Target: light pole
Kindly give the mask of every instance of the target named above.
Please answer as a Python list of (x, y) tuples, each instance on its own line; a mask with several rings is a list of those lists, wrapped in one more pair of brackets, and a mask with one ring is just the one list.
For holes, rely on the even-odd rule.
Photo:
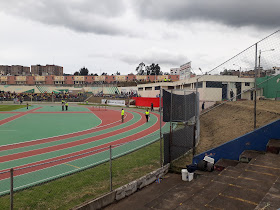
[(259, 58), (258, 71), (258, 77), (260, 77), (260, 65), (261, 53), (270, 51), (274, 51), (276, 49), (270, 49), (268, 50), (259, 50)]
[(260, 77), (260, 63), (261, 53), (264, 52), (270, 51), (274, 51), (274, 49), (264, 50), (259, 50), (258, 63), (258, 69), (257, 66), (257, 42), (256, 44), (255, 61), (255, 73), (254, 84), (255, 82), (254, 87), (255, 85), (254, 90), (254, 129), (256, 129), (256, 114), (257, 106), (256, 108), (257, 104), (256, 102), (257, 94), (257, 85), (256, 81), (257, 75), (257, 70)]
[(241, 77), (241, 66), (240, 66), (236, 64), (232, 64), (239, 67), (240, 68), (239, 71), (239, 77)]

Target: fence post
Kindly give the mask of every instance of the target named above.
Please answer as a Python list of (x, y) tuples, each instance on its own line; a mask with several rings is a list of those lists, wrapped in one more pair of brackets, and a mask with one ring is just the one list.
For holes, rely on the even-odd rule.
[(162, 97), (162, 93), (161, 88), (160, 86), (160, 99), (159, 97), (160, 103), (159, 109), (160, 115), (160, 166), (163, 167), (162, 154), (162, 109), (161, 111), (162, 107), (162, 103), (161, 101)]
[(256, 80), (257, 76), (257, 42), (256, 44), (255, 59), (255, 73), (254, 84), (255, 82), (254, 89), (255, 89), (254, 92), (254, 131), (256, 128), (256, 109), (257, 101), (256, 103), (257, 93), (257, 86), (256, 82), (257, 82)]
[(10, 170), (10, 210), (13, 210), (13, 171), (14, 171), (12, 167)]
[(171, 163), (171, 156), (172, 148), (171, 150), (172, 142), (172, 116), (173, 100), (173, 96), (172, 98), (173, 94), (173, 90), (171, 88), (171, 96), (170, 111), (170, 128), (169, 143), (169, 163)]
[(112, 174), (112, 147), (110, 144), (110, 193), (112, 190), (112, 177), (113, 179)]

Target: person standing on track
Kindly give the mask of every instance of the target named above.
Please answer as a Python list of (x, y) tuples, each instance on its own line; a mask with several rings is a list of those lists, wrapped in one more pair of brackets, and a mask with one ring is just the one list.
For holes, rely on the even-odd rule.
[(29, 105), (27, 102), (26, 106), (27, 104), (27, 110)]
[(66, 102), (65, 105), (66, 111), (68, 111), (68, 102)]
[(64, 111), (64, 108), (65, 102), (62, 98), (61, 103), (62, 101), (62, 111)]
[(150, 114), (149, 113), (148, 108), (145, 113), (146, 119), (147, 121), (145, 122), (148, 122)]
[(154, 111), (153, 107), (153, 103), (151, 103), (151, 112)]
[(124, 111), (122, 107), (121, 116), (122, 124), (124, 121)]

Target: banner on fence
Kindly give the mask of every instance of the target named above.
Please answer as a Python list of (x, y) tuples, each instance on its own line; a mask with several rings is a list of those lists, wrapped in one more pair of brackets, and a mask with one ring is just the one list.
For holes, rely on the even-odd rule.
[(135, 104), (136, 106), (149, 107), (151, 106), (151, 103), (153, 103), (153, 107), (159, 107), (159, 103), (160, 105), (159, 100), (160, 98), (144, 97), (133, 97), (133, 100), (135, 100)]
[(125, 106), (125, 100), (114, 100), (102, 99), (101, 102), (101, 104), (114, 105), (121, 106)]

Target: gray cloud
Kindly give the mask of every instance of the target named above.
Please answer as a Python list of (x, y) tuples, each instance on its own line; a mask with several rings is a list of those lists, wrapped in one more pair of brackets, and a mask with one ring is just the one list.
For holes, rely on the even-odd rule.
[(174, 52), (170, 52), (162, 50), (155, 49), (151, 49), (143, 53), (136, 54), (132, 53), (128, 54), (123, 54), (119, 55), (119, 59), (128, 64), (137, 65), (142, 62), (149, 65), (152, 63), (158, 63), (161, 67), (161, 65), (165, 65), (177, 67), (183, 63), (181, 62), (186, 62), (189, 60), (188, 59), (185, 55)]
[(280, 5), (280, 1), (278, 0), (257, 1), (253, 0), (212, 0), (208, 1), (202, 0), (152, 0), (154, 1), (146, 0), (139, 0), (134, 5), (135, 11), (142, 17), (153, 19), (160, 19), (172, 21), (188, 21), (199, 20), (203, 21), (207, 20), (217, 22), (236, 27), (249, 26), (253, 26), (271, 28), (279, 27), (279, 23), (280, 15), (279, 11)]
[(125, 33), (120, 24), (116, 24), (116, 18), (120, 17), (124, 12), (125, 8), (123, 0), (116, 1), (112, 0), (101, 1), (97, 0), (24, 0), (20, 1), (12, 0), (7, 1), (0, 1), (0, 11), (4, 12), (7, 14), (24, 17), (44, 24), (60, 26), (79, 32), (92, 32), (98, 34), (113, 35)]

